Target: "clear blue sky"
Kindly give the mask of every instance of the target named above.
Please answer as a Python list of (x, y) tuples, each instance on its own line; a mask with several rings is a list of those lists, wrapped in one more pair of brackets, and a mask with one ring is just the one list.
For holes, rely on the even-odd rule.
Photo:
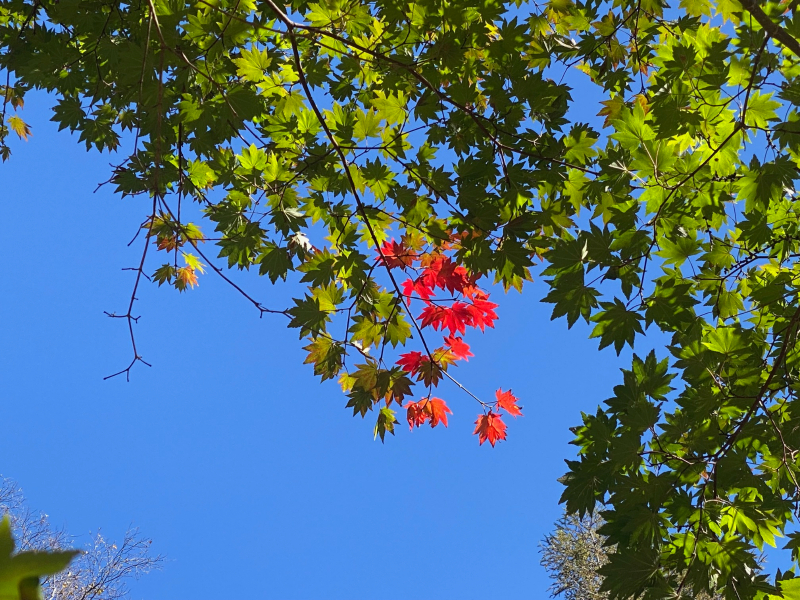
[[(47, 122), (47, 97), (31, 94), (23, 111), (34, 132), (30, 142), (15, 144), (12, 159), (0, 167), (2, 217), (0, 297), (1, 379), (5, 429), (0, 441), (0, 473), (19, 481), (31, 504), (76, 535), (100, 528), (113, 539), (133, 523), (154, 540), (154, 550), (167, 555), (166, 567), (134, 584), (132, 597), (150, 600), (291, 599), (543, 599), (550, 582), (539, 565), (538, 544), (558, 516), (564, 460), (574, 455), (569, 428), (580, 422), (580, 411), (594, 411), (621, 379), (618, 368), (630, 364), (628, 352), (618, 359), (610, 348), (600, 352), (582, 323), (568, 332), (565, 321), (549, 322), (550, 306), (538, 302), (548, 289), (538, 276), (523, 292), (500, 297), (496, 329), (467, 338), (476, 356), (458, 369), (458, 378), (484, 396), (509, 386), (521, 399), (526, 417), (510, 423), (508, 442), (480, 448), (471, 428), (478, 412), (476, 404), (451, 386), (441, 390), (453, 410), (449, 429), (401, 430), (384, 445), (371, 439), (371, 419), (353, 418), (336, 383), (320, 384), (304, 361), (296, 330), (287, 330), (283, 318), (258, 318), (257, 312), (213, 274), (202, 276), (199, 288), (184, 294), (145, 283), (136, 311), (143, 315), (136, 329), (141, 352), (154, 367), (136, 367), (129, 382), (102, 378), (126, 365), (131, 353), (124, 323), (107, 318), (102, 311), (124, 312), (134, 275), (120, 269), (136, 264), (138, 249), (125, 247), (147, 212), (146, 199), (119, 198), (110, 187), (92, 192), (123, 156), (88, 154), (76, 139)], [(261, 277), (238, 278), (263, 302), (287, 296)]]

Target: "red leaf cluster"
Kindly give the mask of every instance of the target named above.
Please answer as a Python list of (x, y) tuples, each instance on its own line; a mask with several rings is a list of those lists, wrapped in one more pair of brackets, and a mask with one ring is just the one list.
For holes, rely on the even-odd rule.
[[(421, 299), (425, 305), (419, 317), (420, 326), (448, 333), (444, 338), (444, 345), (428, 354), (417, 351), (402, 354), (396, 364), (430, 388), (437, 385), (444, 375), (448, 365), (474, 356), (461, 336), (466, 333), (467, 326), (482, 330), (495, 325), (497, 305), (489, 301), (489, 295), (476, 285), (477, 277), (469, 275), (468, 271), (449, 257), (441, 253), (420, 255), (404, 243), (392, 241), (381, 246), (379, 259), (390, 268), (414, 268), (419, 276), (403, 281), (403, 293), (408, 304), (415, 299)], [(477, 418), (475, 432), (481, 445), (487, 440), (493, 447), (497, 441), (506, 439), (506, 425), (499, 414), (500, 409), (515, 417), (523, 415), (518, 400), (511, 392), (497, 389), (494, 409)], [(451, 412), (442, 399), (430, 397), (405, 404), (410, 429), (429, 422), (433, 428), (440, 422), (447, 426), (447, 414)], [(438, 290), (448, 293), (455, 297), (436, 300)], [(451, 249), (448, 243), (443, 249)]]
[(449, 306), (435, 304), (429, 300), (419, 317), (422, 327), (432, 326), (436, 330), (450, 330), (450, 337), (457, 332), (464, 334), (467, 326), (479, 328), (483, 330), (487, 327), (493, 327), (497, 316), (493, 309), (498, 306), (484, 299), (488, 297), (483, 293), (483, 298), (474, 298), (472, 303), (454, 302)]
[(432, 428), (441, 423), (447, 428), (447, 413), (452, 414), (452, 412), (443, 400), (435, 397), (429, 397), (416, 402), (410, 402), (403, 406), (407, 411), (407, 418), (410, 428), (419, 427), (428, 421)]

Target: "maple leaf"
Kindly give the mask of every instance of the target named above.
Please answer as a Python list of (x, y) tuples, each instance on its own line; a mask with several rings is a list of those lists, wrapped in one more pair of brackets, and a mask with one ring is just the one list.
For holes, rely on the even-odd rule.
[(621, 96), (618, 96), (609, 100), (599, 102), (604, 106), (597, 114), (597, 116), (606, 116), (603, 127), (607, 127), (616, 119), (618, 119), (625, 106)]
[(474, 355), (470, 350), (470, 346), (464, 342), (461, 337), (447, 336), (449, 337), (445, 337), (445, 342), (451, 352), (456, 358), (468, 361), (468, 357), (473, 357)]
[(419, 370), (424, 358), (421, 352), (417, 351), (413, 351), (405, 354), (402, 354), (396, 363), (409, 373), (416, 374)]
[(511, 392), (511, 390), (504, 392), (500, 388), (496, 392), (496, 404), (497, 408), (503, 409), (511, 415), (515, 417), (522, 416), (521, 407), (517, 404), (518, 400)]
[(436, 386), (443, 376), (443, 367), (432, 361), (428, 357), (424, 357), (423, 361), (421, 362), (417, 376), (417, 380), (422, 381), (427, 387)]
[(195, 269), (190, 266), (186, 266), (177, 269), (176, 274), (177, 278), (176, 279), (175, 285), (180, 291), (184, 291), (188, 287), (195, 288), (198, 284), (197, 275)]
[(430, 411), (430, 421), (431, 427), (435, 427), (440, 422), (446, 427), (448, 426), (447, 419), (447, 413), (452, 414), (452, 412), (446, 404), (444, 400), (435, 397), (429, 399), (427, 407)]
[(390, 268), (399, 267), (403, 269), (411, 265), (416, 258), (414, 251), (406, 247), (403, 242), (398, 243), (393, 240), (384, 243), (381, 247), (379, 253), (379, 259)]
[(420, 278), (424, 285), (429, 288), (437, 288), (445, 289), (452, 293), (457, 292), (461, 292), (469, 282), (469, 278), (466, 269), (462, 266), (455, 263), (449, 258), (445, 256), (434, 256), (428, 265), (422, 265), (426, 267)]
[(433, 325), (434, 329), (438, 329), (444, 319), (445, 309), (444, 307), (438, 306), (428, 302), (426, 306), (418, 317), (421, 321), (421, 326), (425, 327)]
[(29, 125), (23, 121), (18, 115), (13, 115), (7, 119), (8, 127), (18, 135), (22, 139), (26, 141), (32, 134)]
[(407, 411), (407, 420), (411, 430), (415, 427), (419, 427), (428, 421), (432, 428), (441, 423), (446, 427), (448, 426), (447, 419), (447, 414), (453, 414), (443, 399), (432, 397), (428, 397), (416, 402), (410, 402), (403, 406)]
[(500, 415), (490, 410), (488, 414), (480, 415), (475, 423), (476, 427), (473, 433), (479, 435), (479, 446), (488, 440), (493, 447), (497, 441), (506, 439), (506, 425), (501, 419)]
[(168, 236), (162, 237), (158, 240), (157, 247), (158, 250), (162, 250), (171, 251), (175, 249), (180, 245), (179, 241), (175, 235)]
[(473, 324), (475, 309), (470, 305), (456, 301), (449, 307), (439, 306), (429, 303), (419, 316), (422, 327), (431, 326), (436, 330), (443, 329), (449, 329), (451, 337), (456, 332), (464, 333), (467, 325), (472, 326)]
[(404, 296), (411, 298), (416, 293), (421, 298), (426, 301), (434, 294), (434, 290), (425, 284), (421, 277), (415, 280), (409, 279), (402, 283)]
[[(417, 376), (417, 381), (423, 381), (426, 386), (437, 385), (442, 376), (443, 370), (441, 366), (435, 362), (431, 361), (430, 357), (425, 355), (418, 351), (414, 351), (401, 355), (396, 364), (400, 365), (406, 372)], [(452, 361), (443, 360), (445, 364)]]
[(475, 295), (471, 305), (468, 304), (470, 316), (470, 324), (475, 327), (480, 328), (483, 332), (487, 326), (493, 329), (494, 321), (498, 318), (494, 310), (498, 305), (488, 301), (488, 295), (482, 292)]
[(445, 346), (446, 347), (437, 348), (433, 353), (433, 358), (436, 363), (443, 367), (445, 367), (450, 364), (454, 364), (459, 358), (453, 353), (451, 349)]
[(403, 406), (407, 411), (407, 420), (411, 431), (415, 427), (419, 427), (426, 422), (429, 416), (426, 416), (422, 402), (410, 402)]

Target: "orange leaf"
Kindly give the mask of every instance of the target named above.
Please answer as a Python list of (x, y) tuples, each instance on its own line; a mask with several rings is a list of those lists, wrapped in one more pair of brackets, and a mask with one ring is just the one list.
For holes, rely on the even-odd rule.
[(506, 426), (501, 419), (500, 415), (494, 413), (490, 410), (488, 414), (479, 416), (476, 422), (476, 427), (473, 433), (479, 435), (479, 444), (482, 445), (487, 439), (494, 448), (496, 441), (506, 439)]
[(440, 422), (446, 427), (448, 426), (447, 419), (447, 413), (452, 414), (452, 412), (443, 400), (438, 398), (430, 398), (428, 405), (428, 409), (430, 410), (430, 421), (431, 427), (435, 427)]
[(465, 343), (461, 337), (449, 336), (445, 338), (445, 342), (449, 347), (449, 349), (456, 358), (466, 360), (470, 357), (475, 356), (471, 353), (469, 345)]
[(195, 270), (192, 266), (187, 266), (177, 269), (177, 273), (176, 287), (181, 291), (185, 290), (188, 287), (195, 288), (198, 284), (197, 276)]
[(403, 406), (407, 411), (407, 420), (411, 430), (415, 427), (419, 427), (426, 422), (430, 422), (432, 428), (436, 426), (441, 422), (447, 428), (447, 413), (452, 414), (452, 412), (443, 400), (435, 397), (428, 397), (416, 402), (410, 402)]
[(516, 418), (518, 416), (522, 416), (521, 408), (517, 403), (519, 399), (512, 395), (511, 390), (504, 392), (500, 388), (496, 392), (496, 397), (497, 401), (496, 404), (497, 408), (503, 409)]
[(411, 431), (415, 427), (419, 427), (426, 422), (428, 417), (425, 414), (423, 405), (421, 406), (422, 402), (410, 402), (402, 407), (407, 409), (407, 420)]
[(178, 240), (176, 236), (172, 235), (170, 236), (165, 236), (158, 239), (157, 246), (157, 250), (165, 250), (169, 252), (175, 249), (180, 245)]

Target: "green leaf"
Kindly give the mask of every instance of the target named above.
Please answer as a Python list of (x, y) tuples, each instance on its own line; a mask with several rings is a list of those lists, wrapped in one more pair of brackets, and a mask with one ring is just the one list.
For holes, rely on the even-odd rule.
[(638, 596), (650, 580), (655, 576), (659, 569), (658, 553), (653, 550), (625, 549), (610, 555), (608, 564), (601, 567), (599, 571), (605, 578), (600, 590), (609, 592), (610, 599), (625, 598)]
[(266, 50), (261, 50), (253, 45), (249, 50), (244, 48), (241, 52), (241, 58), (237, 58), (232, 61), (237, 65), (237, 74), (244, 79), (254, 83), (258, 83), (266, 79), (266, 72), (272, 63), (272, 59)]
[(637, 312), (628, 310), (623, 302), (616, 298), (613, 303), (601, 302), (602, 309), (590, 319), (597, 324), (589, 337), (593, 338), (600, 337), (600, 349), (613, 343), (618, 355), (626, 343), (633, 348), (635, 333), (644, 334), (640, 321), (644, 320), (643, 316)]
[(320, 376), (322, 381), (335, 378), (340, 372), (343, 365), (345, 350), (343, 346), (327, 337), (319, 336), (312, 341), (309, 345), (303, 349), (309, 353), (304, 363), (313, 365), (315, 375)]
[(320, 333), (324, 331), (327, 323), (330, 319), (329, 313), (321, 309), (320, 302), (317, 298), (306, 295), (303, 300), (294, 300), (295, 306), (287, 311), (292, 318), (289, 324), (290, 328), (299, 328), (301, 338), (307, 335), (315, 337)]
[(705, 341), (702, 344), (710, 350), (726, 355), (732, 355), (748, 346), (742, 333), (738, 328), (728, 327), (722, 327), (710, 331), (705, 337)]
[(781, 107), (781, 103), (773, 100), (771, 93), (763, 94), (758, 91), (754, 91), (750, 96), (746, 109), (745, 124), (749, 126), (753, 126), (761, 128), (766, 128), (769, 122), (777, 119), (776, 110)]
[(383, 443), (387, 432), (394, 435), (394, 425), (399, 424), (395, 417), (395, 412), (387, 407), (382, 407), (379, 412), (377, 421), (374, 430), (374, 438), (380, 437)]
[(259, 273), (262, 275), (267, 275), (273, 284), (280, 278), (285, 280), (288, 272), (293, 269), (293, 265), (289, 249), (280, 247), (276, 244), (269, 242), (256, 260), (259, 265)]

